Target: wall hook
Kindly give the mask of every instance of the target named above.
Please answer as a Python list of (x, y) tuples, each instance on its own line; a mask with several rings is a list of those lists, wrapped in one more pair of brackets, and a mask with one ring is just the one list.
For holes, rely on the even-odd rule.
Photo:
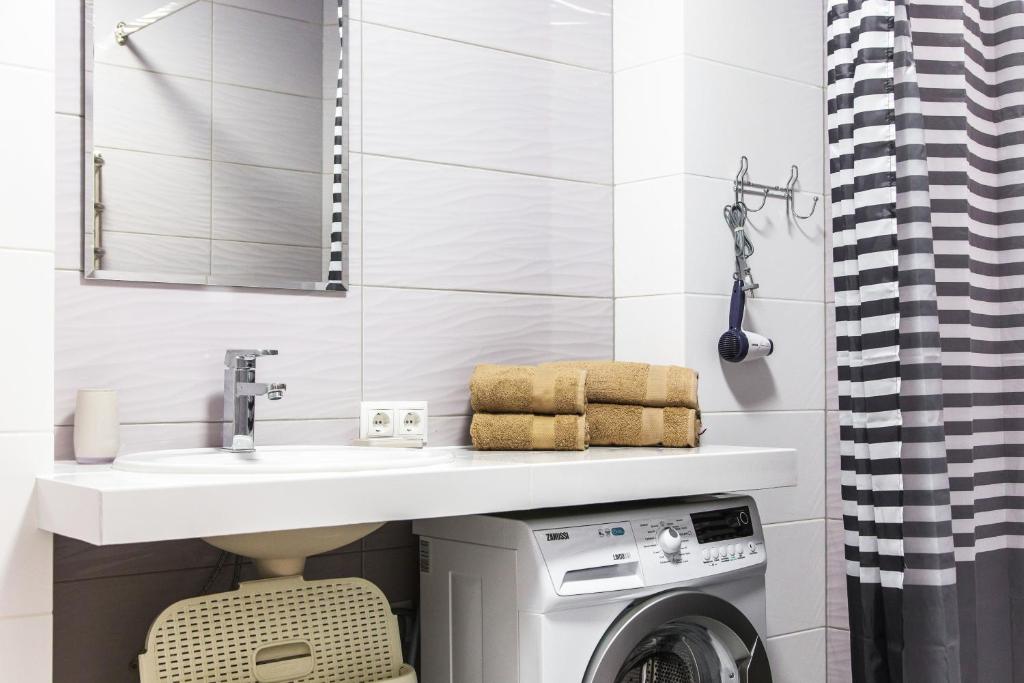
[(814, 195), (811, 210), (805, 215), (801, 215), (796, 209), (795, 202), (796, 186), (798, 182), (799, 171), (797, 165), (791, 166), (791, 174), (786, 186), (786, 196), (788, 210), (798, 219), (803, 220), (811, 217), (814, 213), (818, 204), (819, 198)]
[[(799, 220), (810, 218), (815, 212), (819, 200), (817, 196), (813, 197), (813, 203), (810, 211), (805, 215), (799, 213), (795, 206), (795, 197), (799, 175), (799, 171), (796, 165), (791, 166), (790, 176), (785, 186), (772, 186), (750, 182), (749, 177), (749, 159), (744, 155), (741, 159), (740, 167), (733, 184), (734, 196), (734, 204), (743, 204), (749, 214), (761, 210), (765, 205), (768, 198), (782, 198), (786, 203), (788, 213)], [(747, 206), (743, 200), (744, 194), (756, 194), (761, 194), (762, 199), (761, 204), (755, 208)]]

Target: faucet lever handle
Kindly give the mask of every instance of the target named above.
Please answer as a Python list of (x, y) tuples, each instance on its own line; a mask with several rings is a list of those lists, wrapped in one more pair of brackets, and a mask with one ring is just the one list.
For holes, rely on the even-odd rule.
[(237, 367), (239, 361), (255, 361), (256, 357), (278, 355), (277, 349), (228, 349), (225, 354), (225, 366), (229, 368)]

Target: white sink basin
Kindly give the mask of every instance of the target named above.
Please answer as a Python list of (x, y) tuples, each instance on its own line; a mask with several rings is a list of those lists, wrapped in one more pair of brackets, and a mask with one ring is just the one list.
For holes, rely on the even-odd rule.
[[(451, 450), (340, 446), (269, 446), (257, 448), (254, 453), (238, 454), (214, 448), (169, 450), (137, 453), (118, 457), (113, 464), (114, 469), (132, 472), (159, 474), (231, 474), (246, 475), (284, 473), (326, 473), (372, 471), (433, 466), (453, 462), (454, 454)], [(382, 524), (370, 523), (209, 537), (204, 540), (223, 550), (253, 558), (260, 576), (266, 577), (302, 574), (306, 557), (350, 544), (375, 531)]]
[(239, 454), (215, 448), (188, 449), (142, 452), (118, 457), (113, 464), (113, 469), (132, 472), (180, 474), (249, 474), (375, 471), (431, 466), (449, 463), (454, 460), (454, 452), (443, 449), (420, 449), (344, 446), (269, 446), (257, 448), (254, 453)]

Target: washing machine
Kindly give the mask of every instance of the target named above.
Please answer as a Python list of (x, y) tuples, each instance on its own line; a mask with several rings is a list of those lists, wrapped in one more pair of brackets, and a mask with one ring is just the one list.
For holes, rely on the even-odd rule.
[(421, 680), (425, 683), (772, 683), (765, 646), (765, 545), (756, 505), (749, 497), (718, 497), (694, 500), (550, 510), (418, 521), (413, 528), (420, 538), (421, 625)]

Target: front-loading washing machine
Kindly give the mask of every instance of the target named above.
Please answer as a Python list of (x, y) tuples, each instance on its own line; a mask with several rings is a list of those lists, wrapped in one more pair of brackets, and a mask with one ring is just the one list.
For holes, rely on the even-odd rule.
[(757, 508), (748, 497), (719, 497), (696, 500), (592, 507), (416, 521), (414, 530), (420, 537), (421, 624), (421, 680), (425, 683), (771, 683), (772, 677), (764, 645), (766, 551)]

